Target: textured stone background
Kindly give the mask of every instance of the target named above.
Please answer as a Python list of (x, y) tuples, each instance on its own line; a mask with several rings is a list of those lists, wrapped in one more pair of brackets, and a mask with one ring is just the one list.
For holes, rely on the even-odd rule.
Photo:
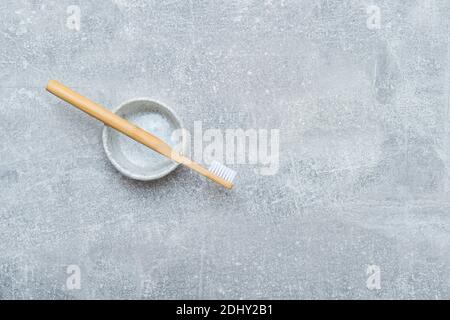
[[(386, 0), (256, 1), (24, 1), (0, 1), (0, 66), (0, 297), (33, 299), (128, 298), (450, 298), (450, 238), (449, 41), (450, 3), (446, 0), (390, 1)], [(47, 79), (55, 78), (112, 109), (126, 99), (145, 95), (164, 102), (177, 111), (189, 129), (195, 120), (202, 120), (206, 128), (280, 128), (280, 171), (274, 176), (258, 176), (251, 165), (233, 166), (239, 172), (236, 190), (227, 193), (182, 168), (157, 183), (134, 182), (121, 176), (106, 159), (101, 144), (102, 125), (44, 91)], [(69, 290), (66, 286), (66, 266), (76, 263), (81, 269), (81, 290)], [(76, 4), (81, 8), (81, 30), (70, 30), (66, 25), (68, 6)], [(374, 264), (381, 268), (381, 290), (367, 289), (367, 266)], [(377, 5), (381, 11), (381, 29), (367, 29), (367, 5)]]

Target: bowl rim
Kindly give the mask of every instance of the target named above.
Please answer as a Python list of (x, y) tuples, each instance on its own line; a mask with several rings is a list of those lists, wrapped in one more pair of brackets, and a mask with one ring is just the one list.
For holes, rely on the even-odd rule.
[[(179, 163), (173, 162), (165, 169), (156, 174), (150, 174), (144, 175), (135, 173), (129, 170), (122, 167), (116, 160), (109, 146), (109, 130), (115, 130), (108, 126), (104, 125), (102, 135), (103, 148), (105, 152), (108, 159), (119, 172), (128, 177), (136, 180), (145, 181), (150, 181), (159, 179), (167, 175), (176, 169), (179, 165)], [(177, 129), (184, 129), (183, 124), (181, 120), (177, 114), (169, 107), (165, 104), (156, 99), (145, 97), (140, 97), (127, 100), (121, 103), (115, 108), (111, 111), (115, 114), (128, 104), (139, 101), (151, 102), (157, 105), (157, 108), (161, 109), (165, 111), (174, 119), (177, 126), (176, 130)], [(185, 130), (182, 130), (182, 152), (185, 153), (187, 144), (187, 138)]]

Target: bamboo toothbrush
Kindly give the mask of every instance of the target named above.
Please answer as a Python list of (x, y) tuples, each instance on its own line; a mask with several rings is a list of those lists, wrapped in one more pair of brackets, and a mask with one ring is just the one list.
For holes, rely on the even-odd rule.
[(46, 86), (46, 90), (63, 100), (69, 103), (112, 128), (124, 134), (138, 142), (167, 157), (174, 161), (184, 165), (228, 189), (233, 187), (233, 180), (236, 176), (236, 172), (229, 168), (215, 161), (213, 162), (208, 170), (203, 167), (199, 164), (180, 154), (163, 141), (150, 133), (138, 127), (110, 111), (104, 107), (93, 102), (67, 87), (54, 80), (50, 80)]

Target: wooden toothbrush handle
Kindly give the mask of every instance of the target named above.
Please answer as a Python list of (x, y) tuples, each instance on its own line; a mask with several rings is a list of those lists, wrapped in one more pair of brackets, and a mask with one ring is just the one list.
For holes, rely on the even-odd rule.
[[(168, 145), (160, 139), (148, 132), (138, 127), (121, 117), (115, 114), (101, 105), (97, 104), (58, 82), (54, 80), (50, 80), (47, 85), (46, 90), (102, 122), (106, 125), (115, 129), (144, 145), (167, 157), (172, 158), (178, 154)], [(172, 159), (176, 161), (178, 159)]]

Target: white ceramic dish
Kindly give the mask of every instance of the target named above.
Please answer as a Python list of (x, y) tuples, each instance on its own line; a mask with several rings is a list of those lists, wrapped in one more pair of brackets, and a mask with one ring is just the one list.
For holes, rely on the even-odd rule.
[[(115, 130), (109, 127), (105, 126), (103, 130), (103, 145), (107, 156), (116, 169), (127, 177), (138, 180), (147, 181), (158, 179), (172, 172), (178, 165), (178, 164)], [(186, 152), (186, 139), (183, 139), (184, 143), (180, 144), (171, 140), (172, 132), (183, 127), (180, 120), (172, 110), (158, 102), (145, 98), (137, 98), (123, 103), (113, 111), (115, 113), (156, 136), (173, 147), (177, 144), (177, 151)]]

